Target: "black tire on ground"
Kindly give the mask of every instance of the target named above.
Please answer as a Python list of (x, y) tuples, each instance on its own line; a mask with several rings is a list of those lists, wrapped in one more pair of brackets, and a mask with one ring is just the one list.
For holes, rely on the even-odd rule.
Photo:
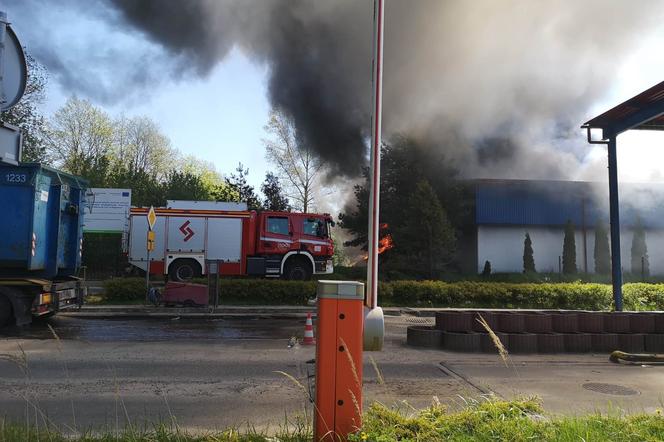
[(200, 264), (196, 261), (192, 259), (178, 259), (173, 263), (172, 263), (169, 269), (169, 279), (173, 281), (182, 282), (190, 280), (201, 276), (202, 272)]
[[(483, 333), (480, 337), (480, 348), (482, 352), (486, 353), (490, 353), (499, 354), (499, 349), (496, 342), (495, 343), (489, 333)], [(503, 348), (508, 349), (509, 347), (508, 336), (509, 335), (501, 332), (494, 332), (494, 334), (498, 339)]]
[(443, 341), (443, 332), (440, 330), (430, 326), (409, 326), (407, 329), (407, 344), (412, 346), (434, 348), (441, 348)]
[(620, 348), (619, 339), (619, 335), (611, 333), (593, 333), (591, 335), (592, 351), (597, 352), (605, 352), (610, 353)]
[(539, 353), (564, 353), (565, 351), (564, 335), (555, 333), (551, 333), (547, 334), (537, 334), (537, 347)]
[(562, 312), (560, 313), (552, 313), (552, 327), (554, 332), (567, 334), (570, 333), (576, 333), (579, 331), (578, 322), (578, 315), (573, 312)]
[(629, 314), (630, 320), (630, 332), (633, 333), (647, 334), (655, 332), (655, 315), (658, 313), (644, 312), (635, 312)]
[(618, 339), (620, 347), (618, 348), (622, 351), (629, 353), (641, 353), (645, 351), (645, 334), (640, 334), (630, 333), (628, 334), (619, 334)]
[(13, 311), (12, 304), (8, 297), (0, 291), (0, 327), (4, 326), (9, 325), (13, 318)]
[(530, 313), (524, 313), (525, 332), (530, 333), (540, 333), (549, 334), (553, 332), (552, 319), (552, 314), (545, 312), (534, 312)]
[(305, 258), (290, 258), (286, 263), (283, 276), (285, 279), (290, 280), (306, 281), (311, 279), (312, 272), (311, 263)]
[[(603, 312), (581, 312), (577, 314), (578, 318), (578, 327), (580, 332), (587, 333), (592, 333), (596, 334), (605, 332), (604, 321), (605, 316)], [(613, 341), (609, 340), (610, 341), (605, 341), (610, 344)]]
[(525, 314), (518, 312), (500, 312), (496, 314), (498, 326), (498, 329), (493, 331), (498, 331), (506, 333), (523, 333), (525, 330)]
[(576, 333), (570, 333), (564, 334), (564, 338), (565, 348), (567, 353), (587, 353), (592, 351), (592, 334)]
[(649, 334), (645, 336), (645, 351), (648, 353), (660, 353), (658, 354), (664, 353), (664, 334)]
[(480, 341), (482, 334), (478, 333), (465, 333), (443, 332), (443, 348), (447, 350), (461, 352), (476, 352), (480, 351)]
[(515, 353), (519, 354), (526, 353), (536, 353), (538, 350), (538, 343), (537, 334), (525, 333), (509, 333), (508, 336), (508, 351), (511, 353)]
[(628, 313), (618, 312), (611, 312), (609, 313), (601, 313), (604, 317), (604, 321), (603, 321), (605, 332), (612, 333), (630, 333), (630, 318)]
[(473, 323), (475, 315), (473, 312), (465, 311), (444, 311), (436, 313), (436, 328), (442, 331), (453, 332), (461, 332), (465, 333), (473, 331)]

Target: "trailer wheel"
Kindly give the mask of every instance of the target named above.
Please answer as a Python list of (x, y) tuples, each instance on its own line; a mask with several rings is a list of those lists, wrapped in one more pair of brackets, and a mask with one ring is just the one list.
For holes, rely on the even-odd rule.
[(8, 297), (0, 291), (0, 327), (4, 326), (9, 325), (13, 316), (13, 311), (12, 304)]
[(200, 264), (196, 260), (190, 259), (178, 259), (172, 263), (169, 269), (169, 274), (170, 280), (180, 282), (187, 281), (202, 275)]
[(304, 259), (300, 258), (290, 258), (287, 262), (284, 269), (284, 275), (285, 279), (292, 280), (306, 281), (310, 279), (312, 273), (311, 264)]

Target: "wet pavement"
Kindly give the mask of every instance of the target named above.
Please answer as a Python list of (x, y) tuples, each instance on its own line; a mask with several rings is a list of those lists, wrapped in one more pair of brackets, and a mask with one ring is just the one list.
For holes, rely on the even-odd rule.
[[(307, 390), (311, 383), (315, 346), (288, 345), (293, 336), (303, 337), (304, 319), (197, 318), (87, 319), (61, 316), (38, 322), (29, 327), (7, 329), (0, 332), (0, 419), (35, 422), (40, 416), (47, 416), (54, 425), (66, 428), (114, 430), (127, 424), (149, 425), (174, 419), (185, 429), (209, 430), (250, 424), (258, 429), (273, 428), (284, 423), (284, 417), (311, 416), (312, 410)], [(478, 398), (488, 393), (505, 398), (536, 395), (543, 399), (545, 409), (555, 413), (573, 413), (615, 408), (629, 412), (652, 412), (664, 402), (664, 367), (626, 366), (609, 363), (606, 355), (514, 355), (506, 365), (497, 355), (456, 353), (432, 349), (411, 348), (405, 345), (407, 324), (432, 324), (433, 318), (386, 317), (385, 349), (381, 352), (364, 352), (364, 405), (376, 401), (410, 410), (427, 406), (435, 398), (450, 406), (462, 406), (468, 398)], [(591, 391), (586, 386), (598, 384), (610, 389)], [(627, 396), (611, 395), (612, 390), (635, 392)], [(53, 328), (59, 339), (55, 339), (48, 325)]]
[(0, 330), (0, 339), (54, 339), (50, 326), (61, 340), (81, 340), (91, 342), (119, 342), (180, 341), (237, 340), (268, 339), (286, 340), (301, 333), (304, 327), (304, 320), (251, 318), (236, 319), (170, 318), (122, 319), (85, 319), (59, 316), (36, 321), (29, 326), (8, 328)]

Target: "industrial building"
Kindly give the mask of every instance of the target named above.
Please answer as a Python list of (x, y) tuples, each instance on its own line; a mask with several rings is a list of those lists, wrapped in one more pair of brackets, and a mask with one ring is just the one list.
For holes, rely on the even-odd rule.
[[(487, 259), (491, 264), (492, 272), (521, 272), (523, 268), (524, 237), (527, 231), (531, 238), (537, 272), (558, 272), (562, 255), (565, 224), (570, 219), (576, 228), (575, 236), (577, 268), (579, 272), (595, 273), (594, 255), (595, 227), (600, 222), (609, 228), (608, 193), (606, 183), (559, 181), (477, 180), (472, 183), (473, 190), (475, 227), (470, 235), (465, 234), (461, 246), (476, 252), (463, 257), (469, 269), (474, 260), (474, 271), (481, 272)], [(622, 267), (624, 272), (640, 273), (640, 269), (631, 269), (631, 248), (634, 228), (639, 218), (645, 229), (651, 275), (664, 275), (664, 184), (621, 184), (621, 241)]]

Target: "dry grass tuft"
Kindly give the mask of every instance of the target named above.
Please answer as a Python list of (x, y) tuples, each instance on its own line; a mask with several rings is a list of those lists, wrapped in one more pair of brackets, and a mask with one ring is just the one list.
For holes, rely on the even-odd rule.
[(481, 314), (477, 313), (479, 318), (476, 319), (485, 329), (488, 333), (501, 358), (507, 368), (508, 362), (509, 354), (507, 350), (504, 346), (500, 339), (491, 328)]
[(384, 379), (380, 370), (374, 358), (370, 354), (369, 359), (371, 364), (375, 371), (377, 378), (378, 384), (380, 385), (384, 385), (385, 383)]

